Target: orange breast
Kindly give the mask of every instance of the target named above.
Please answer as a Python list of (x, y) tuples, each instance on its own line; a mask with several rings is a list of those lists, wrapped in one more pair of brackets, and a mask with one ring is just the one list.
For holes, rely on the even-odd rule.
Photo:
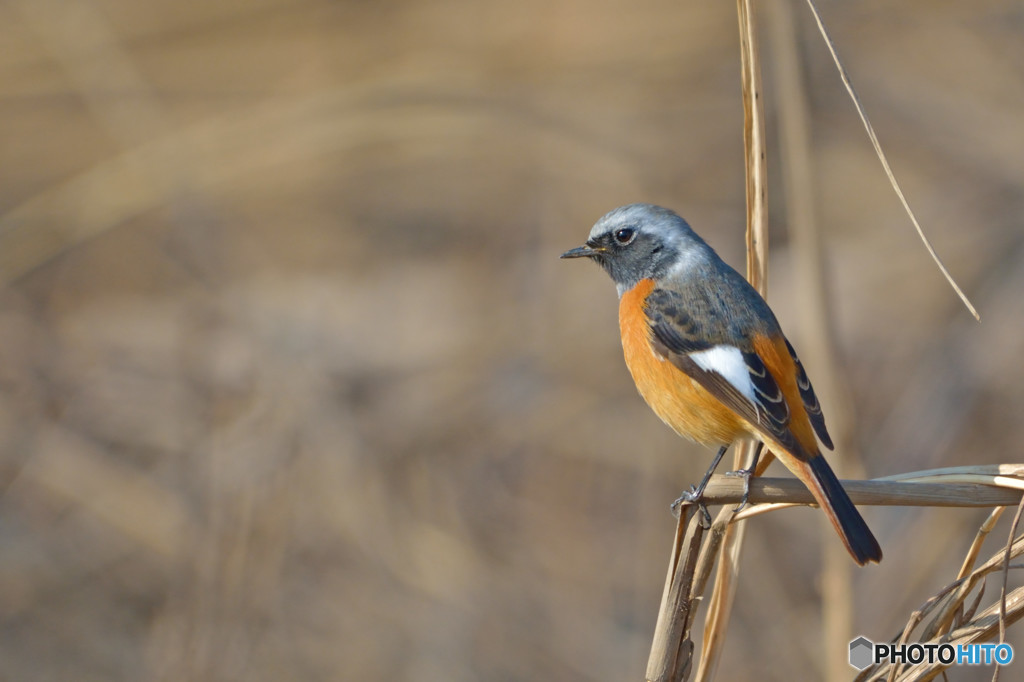
[(740, 418), (668, 360), (655, 354), (649, 340), (649, 326), (642, 304), (654, 287), (654, 281), (646, 278), (620, 298), (619, 320), (625, 360), (640, 393), (647, 403), (662, 420), (680, 435), (703, 445), (715, 447), (728, 444), (748, 431)]

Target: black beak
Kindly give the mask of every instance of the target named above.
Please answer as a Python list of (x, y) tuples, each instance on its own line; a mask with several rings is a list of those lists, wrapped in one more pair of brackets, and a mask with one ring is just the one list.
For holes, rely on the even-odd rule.
[(568, 250), (559, 257), (563, 259), (587, 257), (595, 257), (600, 255), (605, 250), (601, 248), (595, 248), (588, 245), (585, 245)]

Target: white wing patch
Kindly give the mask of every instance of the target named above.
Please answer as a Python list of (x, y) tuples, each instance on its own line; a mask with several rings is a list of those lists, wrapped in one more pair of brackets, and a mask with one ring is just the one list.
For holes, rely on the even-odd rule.
[(750, 378), (748, 368), (739, 349), (729, 345), (718, 345), (706, 350), (692, 353), (688, 356), (700, 367), (706, 371), (714, 372), (722, 376), (743, 395), (756, 405), (755, 392), (754, 386)]

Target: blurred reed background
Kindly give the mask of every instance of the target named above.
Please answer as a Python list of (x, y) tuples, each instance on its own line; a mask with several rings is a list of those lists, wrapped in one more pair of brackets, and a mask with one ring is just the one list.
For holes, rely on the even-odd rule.
[[(625, 202), (652, 201), (677, 208), (732, 264), (743, 269), (744, 188), (737, 18), (733, 4), (696, 2), (244, 1), (10, 0), (0, 10), (0, 680), (610, 680), (642, 677), (674, 527), (667, 505), (704, 470), (711, 453), (682, 442), (639, 399), (620, 357), (613, 287), (595, 267), (557, 261), (603, 212)], [(955, 464), (1020, 461), (1024, 429), (1024, 6), (1015, 0), (868, 2), (820, 6), (905, 189), (940, 253), (982, 312), (980, 325), (960, 306), (916, 239), (878, 164), (806, 10), (796, 2), (799, 46), (808, 76), (818, 215), (824, 232), (832, 311), (851, 392), (854, 433), (870, 477)], [(820, 542), (819, 512), (801, 508), (750, 522), (736, 609), (719, 679), (814, 679), (821, 669)], [(856, 630), (877, 641), (893, 636), (915, 607), (954, 576), (985, 510), (869, 509), (867, 515), (887, 554), (882, 566), (855, 571)], [(769, 297), (798, 350), (808, 332), (797, 323), (775, 130), (769, 128), (773, 237)], [(765, 64), (769, 124), (776, 121), (771, 58)]]

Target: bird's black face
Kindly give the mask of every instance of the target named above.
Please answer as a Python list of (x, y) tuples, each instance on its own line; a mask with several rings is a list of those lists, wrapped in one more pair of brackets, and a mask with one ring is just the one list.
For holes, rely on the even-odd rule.
[(677, 253), (658, 230), (646, 229), (639, 223), (626, 222), (611, 225), (607, 230), (593, 232), (585, 245), (566, 252), (560, 257), (565, 258), (588, 257), (600, 264), (610, 275), (621, 292), (627, 290), (643, 279), (662, 275), (675, 260)]

